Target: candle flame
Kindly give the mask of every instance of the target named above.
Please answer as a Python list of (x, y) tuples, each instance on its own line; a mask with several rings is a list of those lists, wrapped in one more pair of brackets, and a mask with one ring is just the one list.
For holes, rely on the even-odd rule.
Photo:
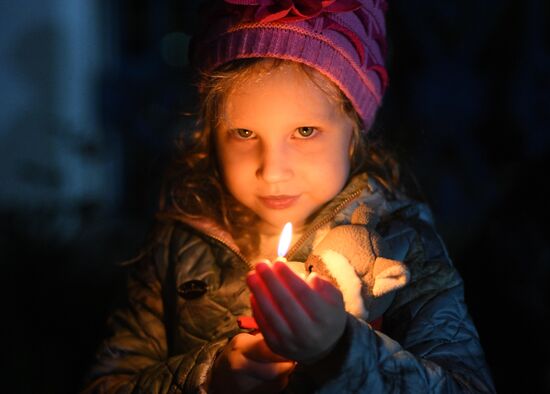
[(292, 226), (291, 222), (287, 222), (284, 227), (281, 234), (278, 246), (278, 257), (284, 257), (288, 251), (289, 248), (291, 243), (292, 235)]

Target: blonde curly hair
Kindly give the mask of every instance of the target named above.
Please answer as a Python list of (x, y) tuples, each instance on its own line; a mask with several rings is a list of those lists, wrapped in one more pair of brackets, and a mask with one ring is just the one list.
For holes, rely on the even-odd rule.
[(354, 175), (365, 172), (377, 180), (392, 196), (396, 191), (404, 192), (400, 184), (400, 167), (394, 156), (377, 141), (368, 139), (369, 133), (364, 132), (362, 121), (350, 102), (337, 86), (311, 67), (300, 63), (279, 59), (259, 58), (236, 60), (226, 64), (210, 73), (201, 75), (198, 83), (199, 99), (199, 110), (197, 115), (196, 130), (191, 133), (183, 131), (177, 141), (177, 153), (165, 177), (160, 207), (164, 214), (200, 218), (208, 218), (216, 221), (221, 227), (232, 235), (244, 256), (252, 256), (257, 252), (259, 245), (259, 237), (255, 227), (258, 218), (256, 214), (241, 204), (229, 193), (224, 184), (218, 162), (214, 135), (224, 111), (226, 101), (234, 88), (246, 80), (258, 77), (258, 73), (268, 73), (284, 64), (291, 64), (302, 72), (320, 88), (353, 120), (354, 126), (350, 156), (350, 178)]

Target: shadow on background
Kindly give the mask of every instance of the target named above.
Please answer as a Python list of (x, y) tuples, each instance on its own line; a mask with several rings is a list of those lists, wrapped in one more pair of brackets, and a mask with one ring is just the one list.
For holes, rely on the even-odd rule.
[[(93, 6), (82, 0), (71, 3), (69, 12), (60, 0), (46, 6), (36, 1), (32, 10), (7, 6), (0, 42), (2, 99), (0, 103), (0, 167), (2, 187), (0, 193), (0, 259), (4, 273), (3, 298), (7, 313), (4, 322), (8, 392), (72, 393), (78, 390), (100, 340), (105, 336), (105, 320), (124, 292), (124, 275), (117, 263), (132, 257), (142, 243), (156, 208), (161, 174), (171, 153), (171, 144), (178, 132), (190, 125), (180, 113), (192, 109), (194, 100), (184, 48), (193, 25), (193, 1), (98, 1)], [(389, 63), (391, 85), (376, 123), (415, 173), (435, 214), (437, 225), (466, 284), (466, 298), (480, 335), (499, 392), (550, 392), (549, 321), (550, 246), (544, 230), (548, 221), (546, 175), (549, 164), (549, 7), (547, 1), (422, 1), (390, 1), (388, 24), (391, 44)]]

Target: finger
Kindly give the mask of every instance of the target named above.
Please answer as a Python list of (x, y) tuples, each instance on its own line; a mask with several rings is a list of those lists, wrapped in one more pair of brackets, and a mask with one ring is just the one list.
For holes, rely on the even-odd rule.
[(259, 362), (278, 362), (291, 361), (273, 352), (266, 343), (264, 336), (260, 333), (254, 335), (245, 333), (239, 335), (239, 344), (238, 346), (241, 350), (242, 354), (249, 358)]
[(310, 318), (314, 320), (319, 310), (324, 307), (322, 298), (302, 279), (298, 276), (284, 263), (276, 261), (273, 266), (273, 269), (279, 278), (293, 295), (293, 298), (297, 300)]
[(341, 291), (328, 280), (312, 272), (308, 277), (306, 281), (310, 287), (314, 290), (327, 302), (333, 304), (331, 305), (339, 306), (343, 304), (343, 297)]
[(239, 356), (243, 358), (239, 364), (237, 371), (258, 379), (270, 381), (276, 379), (281, 376), (287, 374), (293, 370), (295, 365), (294, 361), (272, 362), (265, 363), (245, 358), (243, 354)]
[(269, 325), (266, 320), (256, 300), (255, 296), (251, 293), (250, 299), (252, 311), (260, 330), (263, 336), (267, 343), (272, 345), (279, 342), (279, 338)]
[[(311, 319), (302, 306), (300, 300), (295, 296), (281, 279), (273, 270), (266, 266), (258, 266), (257, 271), (265, 285), (270, 292), (273, 299), (285, 320), (293, 332), (303, 330), (305, 325), (309, 324)], [(283, 263), (279, 262), (275, 264), (281, 264), (291, 272), (296, 278), (303, 283), (303, 286), (307, 287), (307, 284), (300, 279)], [(269, 316), (266, 315), (266, 320), (270, 323)]]
[(265, 320), (261, 311), (258, 306), (254, 296), (251, 294), (251, 306), (259, 327), (262, 334), (256, 335), (256, 337), (261, 337), (261, 348), (255, 349), (250, 349), (254, 353), (249, 356), (258, 361), (262, 361), (262, 359), (274, 361), (289, 361), (288, 359), (281, 356), (273, 351), (272, 348), (277, 348), (280, 340), (276, 333), (274, 333)]
[(267, 287), (265, 283), (260, 275), (260, 271), (265, 270), (272, 270), (264, 264), (258, 264), (256, 267), (256, 273), (249, 274), (247, 278), (247, 282), (256, 302), (257, 308), (261, 313), (265, 322), (264, 327), (268, 327), (280, 338), (287, 337), (291, 331), (286, 319), (285, 319), (277, 301), (273, 299), (271, 291)]

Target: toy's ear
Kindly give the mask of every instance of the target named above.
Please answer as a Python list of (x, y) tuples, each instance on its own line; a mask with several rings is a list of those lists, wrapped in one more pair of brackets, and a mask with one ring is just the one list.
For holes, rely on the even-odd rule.
[(375, 229), (381, 218), (376, 214), (374, 210), (367, 207), (366, 204), (362, 203), (355, 209), (351, 216), (351, 224), (359, 225), (363, 225), (370, 229)]
[(372, 291), (374, 296), (377, 297), (401, 288), (407, 284), (410, 276), (407, 267), (399, 261), (385, 258), (383, 257), (377, 257), (374, 266), (374, 283)]

